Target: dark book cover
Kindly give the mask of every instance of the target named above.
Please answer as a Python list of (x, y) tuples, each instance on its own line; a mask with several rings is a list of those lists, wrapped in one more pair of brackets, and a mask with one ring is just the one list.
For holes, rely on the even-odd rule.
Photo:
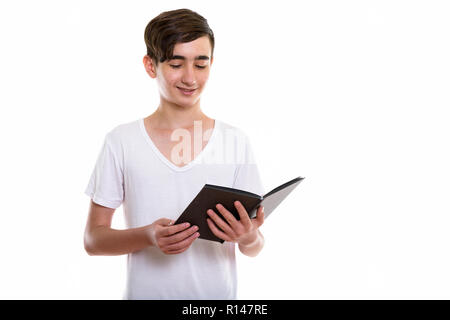
[(205, 212), (209, 209), (213, 209), (221, 218), (222, 216), (215, 206), (220, 202), (227, 210), (231, 212), (236, 219), (240, 221), (240, 217), (234, 205), (234, 201), (240, 201), (248, 212), (250, 218), (256, 217), (257, 210), (260, 205), (264, 206), (265, 220), (274, 210), (287, 196), (304, 178), (298, 177), (281, 185), (269, 192), (263, 196), (242, 190), (215, 185), (205, 184), (205, 185), (187, 207), (176, 221), (175, 224), (188, 222), (192, 225), (198, 225), (200, 236), (199, 238), (223, 243), (224, 241), (213, 234), (207, 223), (208, 214)]

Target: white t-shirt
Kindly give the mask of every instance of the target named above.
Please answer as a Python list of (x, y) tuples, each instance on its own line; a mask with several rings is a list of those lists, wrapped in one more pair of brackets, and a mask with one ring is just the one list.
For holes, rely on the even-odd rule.
[[(195, 159), (182, 167), (178, 167), (167, 159), (157, 148), (146, 132), (143, 119), (138, 120), (117, 126), (106, 135), (103, 146), (85, 192), (95, 202), (103, 206), (116, 209), (122, 204), (127, 228), (134, 228), (148, 225), (163, 217), (176, 220), (205, 184), (213, 184), (236, 188), (263, 195), (264, 191), (248, 138), (243, 131), (216, 119), (209, 142)], [(235, 252), (235, 244), (230, 242), (221, 243), (200, 239), (196, 239), (189, 249), (180, 254), (168, 255), (151, 246), (137, 252), (128, 254), (126, 299), (236, 299), (237, 283)]]

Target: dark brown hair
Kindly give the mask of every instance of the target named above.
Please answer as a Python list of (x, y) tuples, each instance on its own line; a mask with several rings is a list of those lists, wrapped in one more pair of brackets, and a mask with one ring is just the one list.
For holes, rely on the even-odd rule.
[(176, 43), (185, 42), (189, 42), (206, 35), (209, 36), (211, 47), (211, 57), (213, 56), (214, 46), (214, 35), (205, 18), (190, 9), (179, 9), (163, 12), (151, 20), (145, 28), (144, 38), (147, 49), (147, 55), (157, 64), (173, 56), (173, 50)]

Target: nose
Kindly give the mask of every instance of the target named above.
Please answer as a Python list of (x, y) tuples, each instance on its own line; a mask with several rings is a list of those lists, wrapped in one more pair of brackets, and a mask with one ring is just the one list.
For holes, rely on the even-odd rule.
[(182, 79), (183, 84), (184, 84), (187, 86), (191, 87), (195, 86), (196, 83), (194, 70), (193, 67), (189, 66), (185, 68), (184, 71)]

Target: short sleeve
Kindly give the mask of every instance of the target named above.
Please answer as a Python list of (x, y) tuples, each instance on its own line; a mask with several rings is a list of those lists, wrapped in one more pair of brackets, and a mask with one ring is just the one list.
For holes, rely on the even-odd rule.
[(84, 193), (87, 195), (96, 203), (103, 206), (115, 209), (119, 207), (123, 201), (124, 192), (123, 183), (123, 171), (118, 157), (113, 147), (112, 146), (110, 134), (107, 134), (105, 138), (103, 146), (99, 155), (87, 187)]
[(254, 193), (262, 196), (265, 192), (263, 185), (261, 180), (259, 171), (250, 142), (247, 136), (245, 134), (243, 138), (245, 148), (242, 149), (243, 155), (243, 161), (237, 165), (237, 169), (235, 175), (234, 188)]

